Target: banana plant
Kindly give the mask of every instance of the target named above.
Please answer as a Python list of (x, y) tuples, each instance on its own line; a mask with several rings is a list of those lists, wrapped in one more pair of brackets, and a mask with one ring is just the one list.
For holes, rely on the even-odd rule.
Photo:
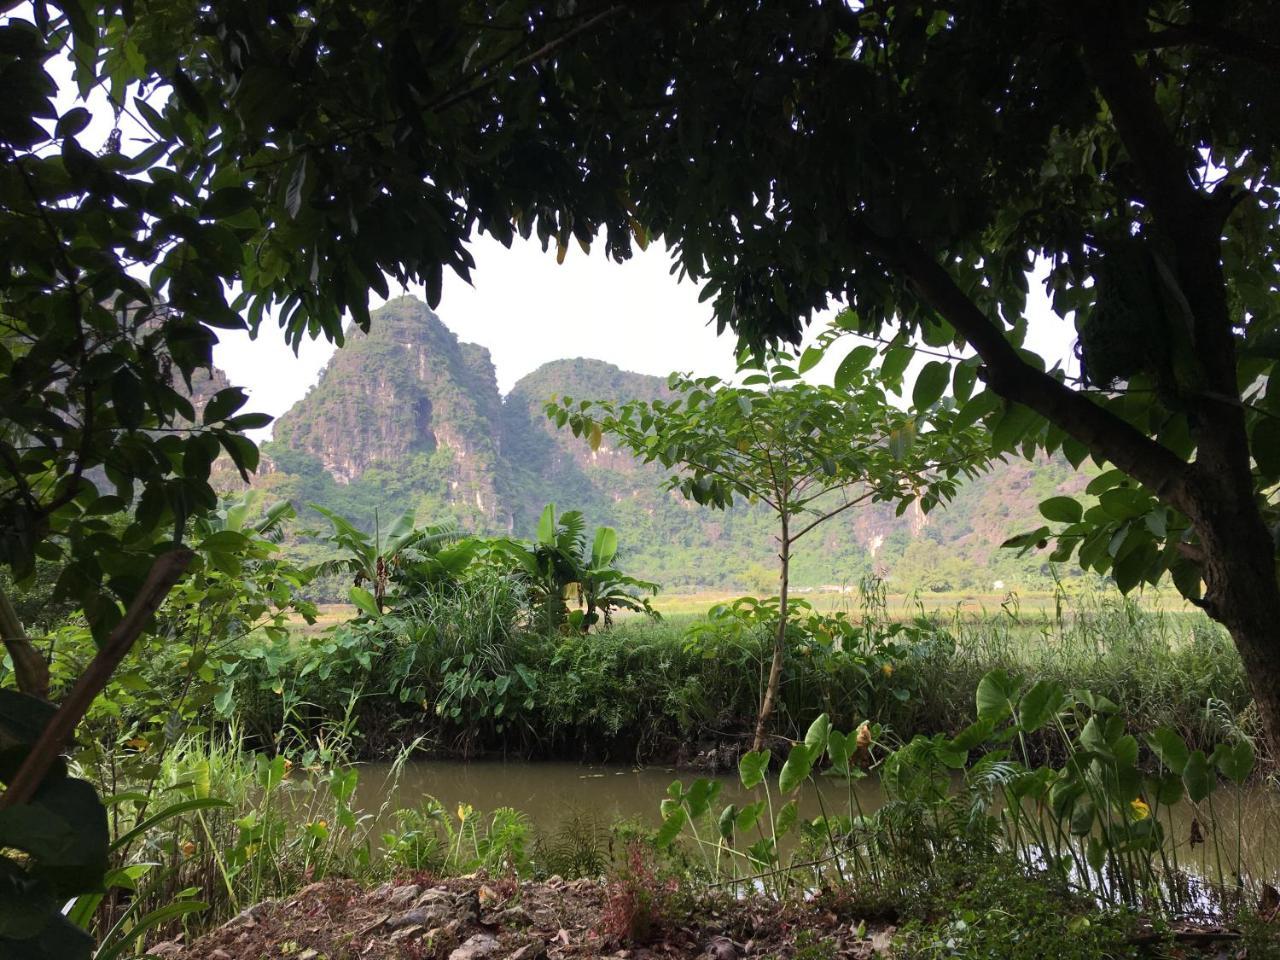
[[(598, 527), (588, 552), (585, 519), (580, 511), (567, 511), (559, 515), (554, 502), (543, 509), (533, 541), (507, 540), (494, 543), (494, 550), (515, 563), (528, 579), (535, 608), (542, 627), (555, 631), (566, 626), (583, 634), (602, 622), (608, 627), (615, 609), (630, 609), (656, 617), (647, 597), (657, 594), (659, 584), (626, 575), (617, 569), (618, 540), (616, 530), (607, 526)], [(569, 611), (569, 599), (574, 601), (577, 609)]]
[(645, 614), (654, 618), (659, 617), (648, 599), (660, 590), (658, 583), (629, 576), (618, 570), (614, 564), (617, 558), (618, 538), (614, 528), (602, 525), (596, 532), (588, 562), (579, 579), (577, 593), (580, 609), (570, 612), (568, 623), (584, 633), (602, 621), (605, 627), (611, 627), (614, 609), (624, 609)]
[(323, 538), (346, 554), (313, 567), (316, 576), (342, 572), (353, 574), (353, 584), (349, 592), (352, 603), (366, 615), (376, 618), (383, 614), (389, 593), (397, 580), (412, 572), (420, 575), (447, 574), (456, 567), (464, 568), (475, 552), (463, 550), (440, 557), (445, 545), (457, 540), (456, 529), (448, 522), (420, 528), (415, 526), (414, 512), (410, 510), (397, 519), (384, 534), (378, 525), (372, 535), (361, 530), (345, 518), (319, 505), (311, 504), (312, 508), (329, 520), (332, 530)]

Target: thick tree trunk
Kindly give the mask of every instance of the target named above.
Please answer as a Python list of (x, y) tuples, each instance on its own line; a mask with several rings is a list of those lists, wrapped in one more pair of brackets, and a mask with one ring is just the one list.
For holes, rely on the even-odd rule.
[(1269, 744), (1275, 761), (1280, 759), (1275, 753), (1280, 747), (1280, 584), (1277, 580), (1274, 542), (1251, 496), (1243, 496), (1241, 491), (1221, 490), (1221, 484), (1208, 484), (1194, 495), (1190, 516), (1200, 537), (1205, 594), (1203, 604), (1205, 611), (1228, 630), (1237, 648), (1258, 709), (1265, 739)]
[(779, 589), (779, 619), (775, 635), (771, 667), (761, 702), (751, 750), (762, 750), (770, 718), (775, 708), (783, 665), (788, 614), (789, 568), (790, 550), (789, 526), (786, 516), (782, 521)]

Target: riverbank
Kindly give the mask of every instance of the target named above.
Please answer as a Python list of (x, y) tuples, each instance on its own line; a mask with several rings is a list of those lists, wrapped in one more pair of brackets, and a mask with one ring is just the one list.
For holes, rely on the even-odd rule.
[[(633, 618), (592, 636), (548, 635), (514, 629), (498, 635), (420, 638), (412, 623), (360, 634), (340, 625), (324, 634), (247, 643), (230, 670), (225, 715), (251, 742), (272, 750), (341, 733), (361, 760), (392, 759), (407, 743), (428, 756), (663, 764), (706, 770), (731, 769), (749, 744), (771, 646), (768, 631), (727, 618), (683, 618), (656, 623)], [(1224, 739), (1255, 734), (1257, 721), (1237, 654), (1225, 634), (1201, 613), (1166, 612), (1118, 600), (1079, 604), (1063, 611), (824, 621), (815, 631), (799, 631), (788, 645), (773, 730), (782, 741), (799, 737), (818, 713), (827, 712), (837, 724), (880, 723), (891, 740), (905, 742), (917, 733), (954, 735), (973, 721), (976, 683), (991, 670), (1051, 681), (1110, 700), (1127, 726), (1138, 731), (1170, 726), (1194, 749), (1212, 750)], [(1057, 738), (1039, 734), (1025, 743), (1035, 758), (1053, 759)]]

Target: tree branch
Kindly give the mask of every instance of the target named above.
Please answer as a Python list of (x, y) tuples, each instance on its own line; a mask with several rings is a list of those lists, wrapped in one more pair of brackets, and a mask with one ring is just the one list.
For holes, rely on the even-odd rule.
[(914, 242), (886, 240), (857, 224), (861, 240), (871, 252), (910, 279), (921, 299), (949, 322), (970, 343), (984, 363), (984, 381), (997, 395), (1023, 404), (1066, 430), (1095, 456), (1106, 460), (1136, 479), (1166, 502), (1184, 511), (1185, 489), (1189, 468), (1186, 462), (1133, 426), (1022, 359), (1000, 329), (963, 291), (944, 267)]
[(875, 490), (870, 490), (862, 495), (849, 501), (823, 515), (819, 516), (790, 538), (793, 543), (802, 537), (814, 528), (827, 520), (852, 507), (867, 500), (874, 495)]
[(115, 670), (195, 555), (184, 547), (164, 554), (156, 559), (146, 580), (121, 621), (112, 632), (32, 747), (0, 799), (0, 811), (28, 802), (37, 790), (44, 777), (96, 697), (105, 687)]

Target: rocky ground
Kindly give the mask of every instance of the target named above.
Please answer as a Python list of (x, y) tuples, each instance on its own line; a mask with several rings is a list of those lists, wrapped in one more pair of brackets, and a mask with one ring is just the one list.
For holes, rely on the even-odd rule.
[(675, 891), (582, 880), (567, 882), (554, 877), (544, 882), (490, 881), (478, 876), (438, 881), (410, 877), (369, 891), (348, 880), (313, 884), (286, 901), (262, 903), (190, 944), (170, 940), (152, 947), (148, 955), (176, 960), (440, 960), (555, 960), (559, 958), (610, 957), (636, 959), (707, 957), (713, 960), (805, 956), (871, 958), (887, 950), (893, 927), (871, 924), (816, 903), (786, 906), (748, 899), (699, 904), (696, 912), (681, 908)]

